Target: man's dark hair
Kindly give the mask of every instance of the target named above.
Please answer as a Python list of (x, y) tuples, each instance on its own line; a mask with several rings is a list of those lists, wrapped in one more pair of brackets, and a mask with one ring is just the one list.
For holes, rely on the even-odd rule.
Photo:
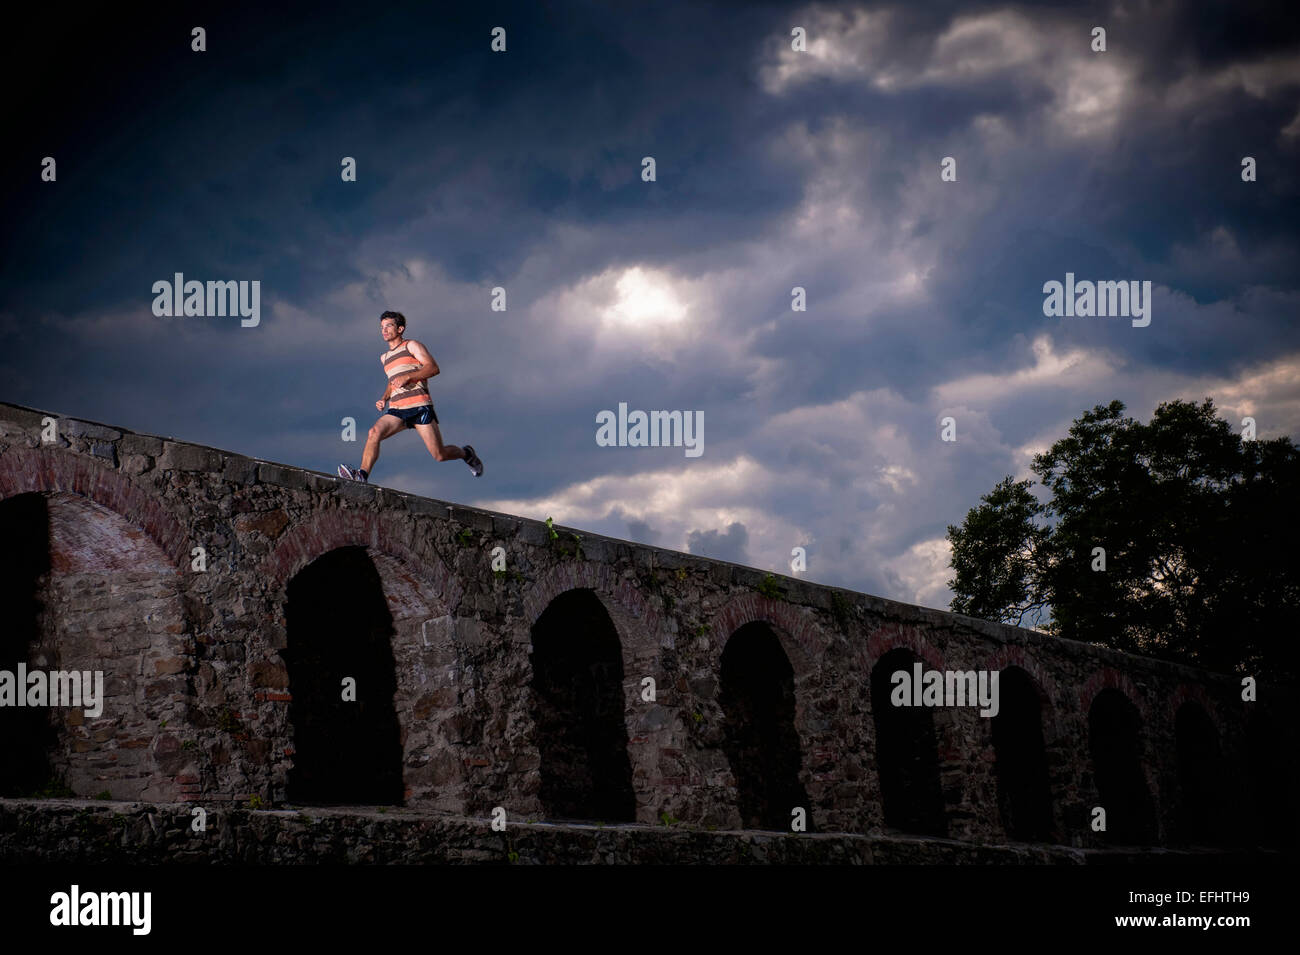
[(406, 320), (403, 314), (396, 311), (386, 310), (381, 314), (380, 319), (381, 324), (386, 319), (390, 318), (395, 319), (399, 329), (405, 328), (406, 324)]

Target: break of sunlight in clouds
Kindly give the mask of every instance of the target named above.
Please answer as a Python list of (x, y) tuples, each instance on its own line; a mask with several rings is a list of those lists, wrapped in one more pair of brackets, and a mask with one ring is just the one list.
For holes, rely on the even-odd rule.
[(1033, 340), (1034, 365), (1008, 373), (974, 375), (941, 384), (934, 389), (935, 397), (944, 407), (954, 404), (994, 404), (1010, 396), (1022, 396), (1031, 389), (1090, 389), (1115, 373), (1115, 366), (1100, 353), (1078, 348), (1059, 353), (1049, 335), (1040, 335)]
[(643, 329), (658, 325), (680, 322), (686, 315), (688, 308), (677, 296), (668, 275), (661, 271), (648, 270), (638, 266), (624, 270), (615, 285), (616, 301), (602, 311), (601, 317), (610, 324), (624, 328)]
[(566, 283), (544, 294), (526, 307), (534, 322), (558, 322), (567, 332), (587, 336), (599, 352), (642, 352), (662, 358), (695, 342), (711, 325), (710, 318), (716, 314), (719, 283), (710, 274), (693, 279), (673, 274), (669, 269), (640, 265), (619, 265)]
[(894, 599), (926, 607), (946, 607), (953, 597), (945, 582), (954, 575), (950, 566), (951, 554), (951, 545), (945, 536), (917, 542), (893, 560), (890, 567), (905, 588)]
[(1234, 431), (1240, 432), (1242, 416), (1256, 417), (1257, 435), (1261, 438), (1300, 434), (1300, 352), (1242, 370), (1236, 377), (1210, 376), (1190, 379), (1179, 385), (1168, 389), (1158, 400), (1171, 400), (1179, 397), (1189, 401), (1199, 401), (1207, 396), (1213, 398), (1217, 413), (1232, 425)]

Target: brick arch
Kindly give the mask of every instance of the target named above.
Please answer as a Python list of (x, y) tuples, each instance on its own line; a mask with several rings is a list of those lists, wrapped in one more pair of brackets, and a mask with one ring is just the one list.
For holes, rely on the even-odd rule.
[(862, 660), (864, 672), (869, 673), (880, 659), (891, 650), (901, 648), (910, 650), (932, 669), (946, 670), (948, 666), (944, 654), (924, 637), (918, 627), (900, 624), (889, 624), (876, 629), (869, 634)]
[[(459, 642), (459, 632), (451, 600), (460, 600), (461, 588), (439, 562), (430, 568), (395, 534), (399, 523), (368, 512), (322, 511), (282, 536), (277, 548), (263, 558), (263, 572), (272, 583), (272, 600), (278, 615), (287, 603), (289, 586), (296, 575), (320, 558), (344, 547), (361, 547), (379, 575), (383, 598), (392, 620), (391, 645), (396, 683), (392, 701), (399, 726), (404, 797), (412, 803), (458, 813), (465, 810), (465, 775), (458, 748), (447, 732), (447, 722), (460, 712), (460, 702), (444, 700), (448, 682), (441, 674), (442, 668), (429, 657), (430, 640)], [(274, 718), (274, 731), (287, 758), (293, 755), (294, 730), (287, 715), (294, 698), (287, 667), (280, 654), (288, 644), (287, 621), (280, 615), (271, 639), (250, 651), (245, 674), (250, 690), (262, 679), (270, 689), (253, 691), (257, 702), (281, 704)], [(276, 766), (275, 784), (284, 786), (290, 762)], [(437, 779), (424, 767), (431, 759), (438, 761)]]
[(76, 707), (49, 709), (51, 736), (44, 748), (51, 774), (65, 781), (82, 799), (104, 789), (118, 800), (157, 802), (182, 801), (198, 794), (200, 765), (182, 746), (183, 738), (193, 735), (187, 712), (193, 703), (194, 623), (186, 608), (187, 577), (155, 539), (122, 513), (84, 493), (61, 491), (21, 491), (3, 498), (38, 498), (48, 519), (48, 562), (37, 599), (47, 610), (33, 637), (26, 661), (42, 660), (32, 669), (100, 673), (103, 679), (99, 714), (91, 715)]
[[(1010, 808), (1012, 821), (1024, 824), (1026, 811), (1030, 824), (1027, 831), (1013, 825), (1012, 829), (1023, 839), (1027, 834), (1035, 840), (1055, 841), (1061, 829), (1059, 814), (1063, 748), (1069, 746), (1069, 739), (1058, 702), (1058, 689), (1054, 680), (1021, 645), (1006, 645), (988, 655), (985, 661), (986, 669), (1004, 674), (1007, 669), (1015, 668), (1027, 677), (1039, 706), (1037, 730), (1042, 749), (1025, 750), (1015, 742), (1016, 730), (1011, 731), (1010, 748), (1003, 750), (995, 744), (995, 719), (982, 720), (980, 743), (982, 758), (990, 768), (999, 824), (1009, 833), (1003, 807)], [(1044, 762), (1037, 767), (1024, 759), (1032, 755), (1036, 761), (1040, 753)], [(1009, 757), (1010, 772), (999, 762), (1003, 752)], [(1020, 736), (1019, 743), (1026, 743), (1026, 737)]]
[(1120, 690), (1136, 708), (1146, 728), (1150, 723), (1150, 713), (1144, 700), (1129, 677), (1113, 667), (1104, 667), (1094, 672), (1079, 690), (1078, 699), (1080, 712), (1086, 721), (1090, 712), (1092, 704), (1097, 694), (1103, 689), (1112, 688)]
[(711, 633), (716, 639), (710, 639), (710, 659), (712, 673), (720, 673), (721, 657), (727, 641), (740, 628), (750, 623), (765, 622), (771, 625), (794, 671), (796, 681), (800, 682), (817, 671), (825, 650), (813, 635), (813, 620), (790, 603), (754, 593), (747, 593), (733, 597), (714, 614), (709, 623)]
[[(887, 624), (872, 631), (858, 650), (861, 678), (859, 694), (866, 705), (862, 714), (868, 755), (877, 781), (875, 792), (877, 820), (887, 825), (916, 826), (912, 831), (951, 836), (952, 807), (943, 787), (945, 765), (957, 758), (963, 750), (958, 744), (956, 718), (936, 718), (945, 710), (928, 711), (933, 736), (935, 764), (931, 776), (928, 766), (923, 776), (916, 773), (917, 762), (882, 758), (880, 723), (886, 712), (892, 710), (886, 700), (877, 700), (873, 680), (877, 667), (889, 652), (901, 649), (912, 653), (929, 669), (942, 671), (948, 668), (944, 655), (925, 638), (917, 626), (904, 624)], [(904, 779), (911, 781), (903, 785), (919, 788), (919, 800), (913, 803), (905, 796), (900, 802), (897, 788), (892, 797), (886, 792), (887, 786), (896, 787)], [(929, 752), (928, 739), (912, 738), (912, 743), (921, 742), (921, 747), (906, 745), (903, 751), (914, 757)], [(906, 819), (910, 814), (906, 806), (924, 805), (936, 797), (938, 804), (929, 806), (932, 812)], [(913, 767), (912, 771), (900, 770), (906, 764)], [(899, 735), (891, 734), (889, 739), (898, 740)], [(901, 751), (890, 746), (895, 756)]]
[(139, 527), (181, 571), (189, 567), (189, 536), (186, 528), (162, 502), (160, 498), (135, 484), (117, 471), (81, 456), (42, 449), (11, 448), (0, 455), (0, 499), (24, 493), (64, 492), (80, 495), (116, 513), (128, 523)]
[(526, 621), (530, 627), (535, 625), (551, 602), (562, 593), (574, 589), (591, 589), (605, 608), (618, 632), (623, 648), (625, 671), (634, 661), (634, 648), (644, 650), (658, 646), (662, 621), (660, 615), (650, 607), (646, 599), (630, 580), (620, 579), (609, 566), (588, 561), (567, 561), (553, 567), (538, 578), (523, 601)]
[(1170, 697), (1165, 714), (1170, 726), (1174, 725), (1178, 711), (1184, 703), (1191, 702), (1198, 704), (1210, 719), (1218, 733), (1222, 734), (1224, 721), (1218, 707), (1211, 699), (1209, 694), (1203, 686), (1197, 684), (1179, 683)]
[[(531, 648), (534, 628), (554, 600), (563, 594), (577, 590), (588, 590), (603, 609), (615, 631), (622, 665), (622, 720), (627, 739), (625, 752), (630, 765), (632, 786), (638, 804), (635, 810), (637, 822), (649, 822), (654, 820), (656, 790), (639, 781), (656, 777), (659, 753), (670, 735), (668, 727), (638, 731), (640, 674), (644, 670), (651, 655), (657, 655), (659, 647), (654, 638), (659, 633), (659, 618), (630, 581), (619, 579), (609, 567), (588, 561), (565, 561), (540, 576), (523, 600), (528, 637)], [(644, 796), (651, 796), (651, 805), (640, 804)], [(537, 727), (530, 711), (531, 734)], [(543, 757), (538, 736), (538, 753)]]
[(1103, 667), (1094, 672), (1079, 690), (1077, 698), (1080, 706), (1077, 716), (1080, 720), (1085, 748), (1086, 765), (1093, 766), (1093, 756), (1088, 741), (1092, 706), (1098, 694), (1105, 689), (1118, 689), (1138, 712), (1141, 722), (1138, 737), (1140, 767), (1154, 817), (1154, 841), (1158, 842), (1163, 838), (1162, 807), (1163, 795), (1160, 778), (1163, 762), (1159, 754), (1153, 750), (1154, 730), (1149, 709), (1130, 677), (1113, 667)]
[[(904, 624), (887, 624), (872, 631), (866, 642), (865, 650), (861, 651), (862, 669), (861, 695), (868, 703), (868, 711), (865, 715), (866, 719), (873, 720), (875, 701), (872, 697), (872, 675), (876, 666), (887, 652), (897, 649), (906, 649), (916, 655), (929, 669), (948, 670), (948, 663), (943, 653), (926, 639), (918, 627)], [(946, 720), (936, 720), (934, 727), (941, 761), (961, 751), (957, 744), (955, 723)], [(870, 732), (874, 738), (874, 723)]]
[(264, 575), (273, 582), (275, 590), (282, 591), (295, 574), (324, 554), (344, 546), (361, 546), (394, 558), (421, 578), (429, 582), (449, 612), (454, 612), (464, 592), (461, 584), (447, 569), (441, 561), (429, 562), (413, 551), (406, 541), (410, 523), (386, 514), (342, 509), (323, 509), (313, 513), (310, 520), (298, 523), (284, 534), (276, 548), (262, 559)]
[(1016, 667), (1026, 672), (1035, 686), (1040, 702), (1044, 708), (1044, 720), (1051, 719), (1054, 724), (1060, 716), (1059, 697), (1059, 688), (1053, 678), (1023, 646), (1008, 644), (986, 658), (986, 669), (1000, 671), (1009, 667)]

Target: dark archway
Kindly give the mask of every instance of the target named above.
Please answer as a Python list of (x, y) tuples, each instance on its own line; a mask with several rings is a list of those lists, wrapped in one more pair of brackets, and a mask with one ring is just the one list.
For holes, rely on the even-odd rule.
[(1028, 841), (1051, 841), (1053, 837), (1052, 801), (1042, 726), (1042, 705), (1037, 685), (1025, 670), (1013, 666), (1001, 670), (999, 676), (999, 707), (997, 715), (992, 718), (992, 740), (994, 749), (999, 811), (1004, 829), (1010, 838)]
[(1105, 688), (1095, 696), (1089, 712), (1089, 743), (1099, 803), (1105, 809), (1107, 828), (1105, 836), (1109, 842), (1128, 845), (1155, 844), (1157, 835), (1154, 807), (1143, 770), (1141, 751), (1141, 717), (1135, 705), (1119, 689)]
[[(95, 682), (82, 688), (82, 707), (51, 699), (38, 709), (0, 707), (0, 759), (5, 791), (91, 796), (106, 791), (116, 800), (173, 801), (178, 795), (176, 775), (197, 770), (188, 751), (164, 748), (159, 730), (170, 722), (179, 726), (186, 715), (191, 656), (179, 571), (150, 537), (121, 514), (79, 493), (29, 492), (3, 501), (4, 554), (0, 558), (0, 591), (7, 613), (0, 670), (12, 672), (18, 662), (27, 662), (30, 671), (58, 672), (76, 684), (78, 674)], [(165, 660), (166, 673), (153, 669)]]
[(1210, 717), (1198, 703), (1186, 702), (1178, 710), (1175, 720), (1178, 777), (1181, 795), (1176, 825), (1177, 839), (1185, 844), (1222, 845), (1229, 841), (1229, 822), (1225, 797), (1225, 771), (1217, 731)]
[[(351, 546), (329, 551), (296, 575), (287, 587), (287, 648), (283, 650), (292, 698), (288, 715), (294, 731), (294, 757), (285, 794), (289, 802), (302, 804), (401, 805), (404, 799), (400, 730), (394, 707), (396, 684), (392, 645), (393, 623), (379, 573), (364, 548)], [(354, 678), (356, 701), (343, 700), (343, 680)]]
[(807, 831), (814, 831), (807, 793), (800, 782), (801, 748), (795, 725), (794, 672), (775, 632), (764, 622), (752, 622), (737, 629), (728, 640), (721, 658), (719, 702), (724, 713), (724, 747), (737, 787), (737, 804), (743, 827), (789, 832), (794, 807), (805, 809)]
[[(49, 504), (42, 493), (25, 493), (0, 501), (0, 605), (3, 609), (4, 626), (0, 628), (0, 669), (8, 672), (15, 681), (18, 663), (30, 663), (32, 648), (41, 641), (42, 579), (51, 571)], [(1, 706), (0, 711), (0, 798), (36, 795), (53, 783), (49, 755), (57, 743), (48, 708)], [(25, 692), (25, 687), (14, 686), (14, 693)]]
[(895, 706), (891, 704), (892, 673), (904, 670), (910, 677), (919, 658), (906, 649), (897, 648), (883, 655), (871, 672), (871, 704), (876, 734), (876, 758), (886, 825), (908, 832), (941, 836), (947, 836), (947, 821), (940, 779), (936, 737), (931, 709), (924, 706)]
[(540, 757), (540, 800), (549, 818), (635, 822), (636, 807), (624, 714), (623, 668), (620, 638), (603, 605), (591, 589), (574, 589), (555, 596), (532, 628), (532, 682), (531, 706)]

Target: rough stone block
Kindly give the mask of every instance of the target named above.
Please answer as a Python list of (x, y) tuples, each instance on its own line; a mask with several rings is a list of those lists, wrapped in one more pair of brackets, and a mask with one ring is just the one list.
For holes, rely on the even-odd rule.
[(497, 537), (504, 538), (511, 538), (518, 532), (521, 522), (517, 519), (494, 515), (492, 518), (492, 534)]
[[(16, 424), (24, 431), (35, 431), (41, 429), (43, 417), (46, 417), (46, 413), (31, 411), (11, 406), (0, 406), (0, 417), (9, 422)], [(55, 414), (49, 416), (58, 418)]]
[(479, 532), (488, 533), (492, 532), (493, 526), (492, 516), (488, 513), (456, 506), (451, 506), (450, 511), (451, 518), (458, 523)]
[(145, 455), (134, 454), (124, 456), (121, 465), (123, 471), (128, 474), (137, 475), (145, 473), (152, 469), (154, 465), (153, 459)]
[(458, 642), (465, 646), (475, 646), (484, 644), (486, 640), (484, 629), (477, 618), (456, 617), (455, 622), (455, 627)]
[(583, 534), (583, 539), (581, 545), (586, 560), (602, 563), (608, 562), (611, 552), (611, 542), (603, 538), (593, 538)]
[(223, 472), (223, 479), (229, 482), (244, 486), (254, 483), (257, 473), (257, 463), (250, 458), (240, 455), (233, 455), (227, 458)]
[(289, 523), (289, 517), (283, 510), (277, 509), (272, 511), (263, 513), (248, 513), (239, 515), (234, 522), (235, 529), (241, 533), (258, 532), (272, 539), (277, 538)]
[(521, 542), (536, 546), (544, 546), (549, 539), (549, 532), (545, 524), (536, 521), (526, 520), (520, 524), (517, 536)]
[(119, 441), (119, 450), (123, 455), (130, 454), (146, 455), (154, 458), (163, 452), (163, 441), (159, 438), (150, 435), (126, 434)]
[(664, 569), (673, 570), (690, 566), (695, 559), (691, 555), (672, 551), (655, 549), (657, 566)]
[(260, 661), (250, 665), (251, 686), (275, 689), (288, 689), (288, 674), (284, 666), (272, 662)]
[(371, 485), (354, 481), (341, 481), (338, 490), (339, 496), (343, 499), (360, 502), (369, 502), (375, 499), (377, 488)]
[(299, 469), (263, 462), (259, 462), (258, 467), (258, 481), (299, 490), (307, 490), (307, 473)]
[(60, 432), (70, 437), (80, 437), (93, 440), (104, 441), (115, 441), (123, 437), (121, 432), (110, 428), (73, 418), (67, 418), (59, 420), (59, 428)]
[(115, 467), (117, 464), (117, 458), (115, 449), (113, 444), (106, 441), (95, 441), (91, 447), (91, 451), (92, 455), (106, 461)]
[(222, 455), (217, 451), (196, 445), (174, 442), (165, 442), (162, 453), (158, 458), (158, 466), (164, 470), (199, 471), (216, 471), (222, 469)]
[(440, 501), (409, 495), (406, 498), (406, 505), (411, 514), (425, 514), (442, 518), (447, 518), (451, 510), (450, 506)]
[(778, 582), (778, 586), (786, 592), (786, 600), (792, 603), (808, 606), (814, 604), (819, 587), (806, 581), (795, 578), (787, 578), (780, 575), (775, 575)]

